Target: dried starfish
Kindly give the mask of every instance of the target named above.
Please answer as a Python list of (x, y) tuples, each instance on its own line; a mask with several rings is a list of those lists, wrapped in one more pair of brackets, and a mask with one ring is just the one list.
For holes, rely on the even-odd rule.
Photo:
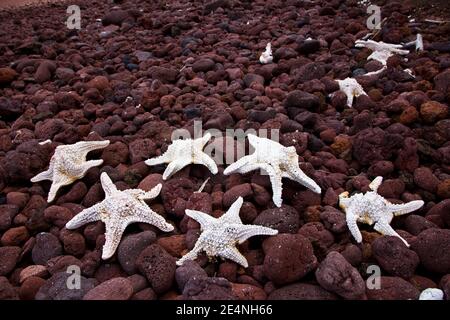
[(321, 189), (312, 179), (305, 175), (299, 167), (298, 158), (295, 147), (285, 147), (279, 143), (266, 138), (261, 138), (249, 133), (248, 138), (250, 143), (255, 149), (255, 153), (241, 158), (229, 166), (224, 170), (224, 174), (227, 175), (236, 172), (243, 174), (260, 168), (269, 174), (273, 192), (273, 201), (278, 208), (282, 203), (282, 177), (288, 178), (297, 182), (317, 193), (321, 193)]
[(271, 42), (267, 43), (265, 50), (261, 55), (259, 59), (261, 64), (267, 64), (272, 62), (273, 60), (272, 52), (271, 47)]
[(239, 197), (231, 206), (226, 213), (219, 218), (215, 218), (203, 212), (192, 210), (186, 210), (186, 214), (193, 219), (200, 223), (202, 232), (193, 249), (176, 262), (177, 265), (182, 265), (187, 260), (194, 260), (200, 252), (205, 251), (208, 257), (219, 256), (225, 259), (229, 259), (245, 267), (249, 267), (246, 259), (239, 251), (235, 245), (242, 243), (249, 238), (258, 235), (276, 235), (278, 231), (267, 227), (252, 225), (244, 225), (239, 216), (239, 212), (243, 202), (243, 198)]
[(358, 97), (361, 95), (367, 95), (361, 85), (353, 78), (349, 78), (349, 77), (343, 80), (335, 80), (338, 82), (340, 90), (341, 91), (345, 93), (347, 97), (347, 104), (350, 108), (352, 106), (354, 97)]
[(345, 210), (347, 224), (350, 231), (353, 236), (358, 243), (362, 243), (362, 236), (356, 222), (366, 223), (370, 225), (374, 225), (374, 229), (384, 235), (399, 237), (409, 248), (409, 244), (390, 226), (393, 217), (409, 213), (422, 207), (425, 203), (421, 200), (417, 200), (402, 204), (393, 204), (377, 193), (377, 189), (381, 185), (383, 177), (379, 176), (374, 179), (369, 186), (372, 191), (367, 192), (364, 194), (358, 193), (350, 197), (348, 192), (344, 192), (339, 195), (339, 204), (341, 208)]
[(91, 151), (104, 148), (110, 144), (109, 140), (103, 141), (83, 141), (70, 145), (61, 145), (56, 148), (54, 154), (51, 159), (48, 170), (40, 173), (32, 178), (31, 177), (31, 182), (36, 182), (44, 180), (51, 180), (52, 182), (48, 196), (48, 202), (52, 202), (55, 197), (58, 190), (63, 186), (68, 185), (83, 177), (90, 168), (101, 165), (104, 160), (94, 160), (86, 161), (87, 154)]
[(162, 186), (160, 183), (151, 190), (147, 192), (140, 189), (129, 189), (122, 191), (118, 190), (105, 171), (100, 176), (102, 187), (105, 193), (105, 199), (101, 202), (83, 210), (66, 224), (66, 229), (75, 229), (88, 223), (101, 220), (106, 226), (105, 236), (106, 240), (103, 248), (102, 259), (108, 259), (113, 255), (120, 242), (123, 233), (127, 226), (132, 223), (139, 222), (147, 223), (153, 225), (166, 232), (172, 231), (174, 228), (171, 224), (167, 223), (164, 218), (152, 210), (144, 201), (152, 199), (159, 195)]
[(203, 152), (204, 147), (211, 137), (209, 132), (202, 137), (195, 139), (176, 140), (170, 145), (165, 153), (158, 157), (146, 160), (145, 163), (150, 166), (151, 166), (163, 163), (169, 163), (169, 164), (163, 174), (163, 180), (165, 180), (173, 174), (190, 164), (200, 164), (206, 166), (215, 175), (218, 171), (217, 165), (210, 156)]
[(391, 44), (382, 42), (382, 41), (378, 42), (371, 40), (357, 40), (355, 43), (355, 47), (365, 47), (370, 49), (373, 51), (372, 54), (368, 56), (367, 61), (372, 59), (381, 62), (385, 66), (386, 66), (388, 58), (395, 54), (405, 55), (409, 53), (409, 50), (400, 49), (404, 47), (403, 45)]

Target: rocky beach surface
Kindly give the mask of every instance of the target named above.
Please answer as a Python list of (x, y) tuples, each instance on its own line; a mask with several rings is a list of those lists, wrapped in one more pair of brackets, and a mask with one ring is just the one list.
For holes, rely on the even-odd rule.
[[(374, 1), (386, 18), (373, 40), (399, 44), (414, 41), (418, 32), (423, 36), (425, 50), (389, 57), (385, 72), (364, 76), (383, 67), (378, 61), (366, 60), (372, 50), (355, 47), (355, 41), (367, 35), (367, 2), (350, 0), (284, 1), (267, 0), (163, 1), (127, 1), (75, 0), (28, 6), (18, 9), (0, 9), (0, 299), (47, 300), (85, 299), (134, 300), (227, 299), (231, 300), (298, 299), (417, 299), (425, 288), (440, 288), (450, 300), (450, 9), (440, 1), (434, 8), (418, 1)], [(228, 164), (219, 164), (216, 176), (203, 166), (189, 165), (164, 182), (162, 176), (166, 165), (148, 166), (143, 161), (166, 152), (174, 129), (194, 130), (194, 121), (202, 121), (203, 129), (279, 130), (280, 144), (296, 147), (301, 169), (323, 189), (319, 195), (288, 179), (283, 180), (282, 207), (274, 206), (269, 178), (258, 171), (227, 176), (222, 173)], [(106, 228), (100, 220), (71, 231), (65, 228), (66, 223), (84, 209), (105, 199), (99, 176), (105, 171), (119, 190), (138, 188), (148, 191), (162, 182), (162, 193), (147, 204), (175, 228), (166, 233), (146, 223), (134, 223), (127, 228), (115, 254), (108, 260), (101, 260)], [(194, 247), (200, 233), (199, 224), (184, 213), (186, 209), (198, 210), (219, 218), (240, 195), (245, 199), (240, 214), (242, 222), (278, 229), (278, 235), (253, 237), (238, 247), (250, 264), (247, 269), (229, 260), (210, 259), (204, 254), (177, 267), (176, 261)], [(394, 218), (391, 225), (411, 246), (407, 247), (399, 238), (380, 235), (371, 226), (360, 224), (363, 241), (356, 244), (347, 227), (345, 214), (338, 206), (338, 196), (343, 192), (368, 192), (370, 182), (379, 175), (385, 178), (377, 192), (394, 204), (423, 199), (422, 209)], [(88, 140), (110, 140), (108, 147), (89, 153), (89, 159), (102, 159), (104, 164), (90, 169), (84, 178), (60, 189), (53, 203), (46, 203), (51, 181), (32, 183), (29, 179), (47, 169), (56, 146)], [(336, 80), (354, 77), (367, 94), (355, 98), (350, 108)], [(67, 5), (78, 5), (81, 10), (81, 30), (66, 28)], [(261, 64), (259, 58), (269, 41), (272, 45), (273, 63)], [(80, 289), (73, 290), (69, 285), (72, 270), (81, 270)], [(380, 287), (370, 287), (373, 265), (381, 270)], [(216, 137), (210, 142), (221, 146), (225, 138)]]

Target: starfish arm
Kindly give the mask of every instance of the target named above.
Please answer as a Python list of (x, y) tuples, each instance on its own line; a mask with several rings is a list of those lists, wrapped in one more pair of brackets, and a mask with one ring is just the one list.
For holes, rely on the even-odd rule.
[(155, 212), (147, 206), (142, 205), (139, 209), (140, 214), (136, 215), (137, 216), (132, 217), (130, 223), (133, 222), (141, 222), (156, 226), (159, 229), (163, 231), (168, 232), (173, 231), (174, 229), (173, 225), (167, 223), (165, 219), (160, 215)]
[(82, 175), (84, 175), (89, 169), (93, 167), (100, 166), (102, 163), (103, 165), (103, 160), (101, 159), (97, 160), (93, 160), (87, 161), (82, 164)]
[(422, 200), (416, 200), (407, 203), (401, 204), (393, 204), (389, 203), (388, 205), (388, 209), (392, 211), (395, 216), (397, 216), (409, 213), (419, 209), (425, 204)]
[(194, 210), (186, 209), (185, 211), (186, 215), (198, 222), (201, 226), (202, 230), (205, 230), (208, 226), (213, 224), (216, 223), (217, 219), (203, 212)]
[(241, 168), (245, 166), (249, 163), (250, 163), (252, 159), (252, 155), (250, 155), (242, 157), (235, 162), (228, 166), (224, 171), (224, 175), (228, 175), (233, 173), (236, 172), (241, 172)]
[(231, 260), (241, 265), (245, 268), (246, 268), (248, 267), (248, 263), (246, 258), (239, 252), (237, 248), (233, 247), (227, 247), (218, 253), (223, 258)]
[(44, 180), (52, 180), (53, 178), (53, 172), (52, 168), (50, 168), (47, 170), (42, 172), (31, 178), (30, 182), (38, 182)]
[(377, 191), (379, 187), (382, 183), (383, 179), (383, 177), (379, 176), (375, 178), (369, 185), (369, 187), (372, 191), (377, 192)]
[(200, 149), (204, 149), (202, 148), (208, 143), (211, 138), (211, 134), (209, 132), (207, 133), (203, 136), (204, 137), (199, 138), (200, 144), (201, 142)]
[(282, 203), (282, 173), (277, 171), (273, 170), (273, 168), (269, 166), (265, 166), (264, 170), (269, 174), (269, 178), (271, 183), (273, 195), (272, 198), (274, 203), (277, 207), (281, 207)]
[(409, 246), (408, 242), (404, 239), (387, 223), (383, 221), (379, 221), (375, 223), (374, 228), (375, 230), (384, 235), (389, 236), (394, 236), (400, 238), (404, 244), (408, 247), (410, 247)]
[(238, 230), (238, 242), (241, 243), (251, 237), (261, 235), (274, 235), (278, 234), (278, 230), (267, 227), (256, 225), (242, 225)]
[(103, 172), (100, 177), (102, 187), (107, 197), (112, 195), (113, 194), (118, 191), (118, 190), (106, 172)]
[(110, 144), (110, 140), (107, 140), (103, 141), (82, 141), (78, 142), (75, 144), (73, 146), (77, 152), (81, 153), (84, 157), (91, 151), (104, 148)]
[(101, 214), (100, 214), (104, 209), (102, 203), (98, 203), (96, 204), (83, 210), (69, 221), (69, 222), (66, 223), (66, 228), (70, 230), (76, 229), (82, 226), (83, 225), (93, 222), (101, 220)]
[(162, 184), (160, 183), (154, 187), (149, 191), (145, 192), (141, 197), (142, 199), (147, 200), (153, 199), (157, 197), (159, 195), (162, 188)]
[(345, 94), (347, 97), (347, 106), (352, 107), (354, 96), (349, 90), (342, 90)]
[(184, 262), (188, 260), (195, 260), (200, 252), (202, 251), (202, 248), (198, 239), (193, 249), (179, 259), (176, 263), (179, 266), (183, 265)]
[(121, 221), (123, 222), (112, 223), (108, 222), (106, 223), (105, 242), (102, 253), (102, 259), (104, 260), (108, 259), (113, 256), (119, 244), (123, 234), (128, 224), (127, 222)]
[(233, 223), (242, 224), (242, 222), (239, 215), (240, 208), (241, 208), (243, 203), (243, 199), (242, 197), (238, 197), (235, 201), (230, 207), (225, 214), (220, 217), (219, 220), (220, 221), (224, 223)]
[(217, 174), (218, 170), (218, 168), (215, 162), (214, 161), (210, 156), (203, 152), (201, 152), (198, 156), (198, 157), (194, 162), (195, 164), (199, 164), (203, 165), (207, 167), (211, 173), (216, 174)]
[(71, 179), (64, 175), (60, 174), (55, 176), (52, 183), (49, 191), (48, 196), (47, 202), (49, 203), (53, 201), (54, 200), (59, 189), (64, 186), (71, 184), (75, 179)]
[(261, 138), (256, 135), (252, 134), (248, 134), (248, 137), (247, 135), (250, 145), (252, 146), (256, 149), (259, 144), (261, 140)]
[(299, 183), (314, 192), (319, 194), (321, 193), (321, 189), (319, 185), (312, 179), (305, 174), (300, 168), (295, 167), (291, 166), (293, 167), (289, 167), (289, 171), (287, 173), (287, 177)]
[(147, 166), (152, 166), (164, 163), (169, 163), (171, 160), (169, 156), (168, 155), (167, 150), (166, 153), (165, 153), (161, 155), (160, 156), (145, 160), (145, 164), (149, 165)]
[(166, 180), (171, 176), (183, 168), (191, 163), (191, 159), (184, 158), (186, 159), (176, 159), (169, 163), (163, 174), (163, 180)]
[(362, 235), (357, 225), (357, 221), (358, 217), (350, 208), (347, 208), (346, 213), (346, 220), (348, 228), (350, 232), (358, 244), (362, 242)]

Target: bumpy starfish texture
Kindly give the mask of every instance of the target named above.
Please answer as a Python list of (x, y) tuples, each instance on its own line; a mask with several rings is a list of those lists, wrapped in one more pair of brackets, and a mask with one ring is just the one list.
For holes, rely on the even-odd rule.
[(86, 161), (87, 154), (91, 151), (104, 148), (110, 144), (109, 140), (103, 141), (83, 141), (70, 145), (61, 145), (56, 148), (54, 154), (51, 159), (48, 170), (40, 173), (32, 178), (31, 177), (31, 182), (36, 182), (44, 180), (51, 180), (52, 182), (48, 196), (48, 202), (53, 201), (59, 189), (63, 186), (68, 185), (83, 177), (90, 168), (101, 165), (104, 160), (94, 160)]
[(259, 59), (261, 64), (267, 64), (272, 62), (273, 60), (271, 45), (270, 41), (269, 43), (267, 43), (265, 50), (261, 55)]
[(378, 42), (371, 40), (357, 40), (355, 43), (355, 47), (365, 47), (370, 49), (373, 51), (372, 54), (368, 56), (367, 61), (372, 59), (381, 62), (385, 66), (386, 66), (388, 58), (395, 54), (405, 55), (409, 53), (409, 50), (400, 49), (404, 47), (403, 45), (391, 44), (382, 42), (382, 41)]
[(282, 177), (288, 178), (297, 182), (317, 193), (321, 193), (321, 188), (299, 168), (298, 157), (295, 147), (285, 147), (279, 143), (266, 138), (261, 138), (249, 133), (248, 138), (250, 143), (255, 149), (255, 153), (241, 158), (229, 166), (224, 171), (225, 176), (237, 172), (243, 174), (257, 169), (261, 169), (268, 173), (271, 182), (273, 193), (273, 201), (278, 208), (282, 203)]
[(123, 233), (127, 226), (132, 223), (139, 222), (147, 223), (155, 226), (163, 231), (169, 232), (175, 228), (172, 225), (166, 222), (164, 218), (155, 212), (146, 204), (144, 200), (149, 200), (158, 196), (161, 190), (162, 185), (160, 183), (151, 190), (147, 192), (140, 189), (129, 189), (122, 191), (118, 190), (109, 177), (104, 171), (100, 176), (102, 187), (105, 193), (105, 199), (101, 202), (83, 210), (66, 224), (66, 229), (75, 229), (90, 222), (99, 221), (104, 222), (106, 226), (105, 239), (105, 243), (103, 247), (102, 259), (108, 259), (114, 254), (120, 242)]
[(374, 229), (384, 235), (399, 237), (409, 248), (407, 241), (400, 236), (390, 225), (393, 217), (409, 213), (422, 207), (425, 203), (421, 200), (417, 200), (402, 204), (392, 204), (376, 192), (381, 183), (383, 178), (379, 176), (373, 180), (369, 186), (372, 191), (367, 192), (364, 194), (358, 193), (348, 198), (348, 192), (344, 192), (339, 195), (339, 204), (341, 208), (345, 210), (347, 225), (352, 235), (358, 243), (362, 243), (362, 236), (356, 222), (366, 223), (370, 225), (374, 225)]
[(249, 238), (258, 235), (276, 235), (279, 231), (266, 227), (254, 225), (244, 225), (239, 216), (239, 212), (243, 202), (243, 198), (239, 197), (231, 206), (226, 213), (219, 218), (215, 218), (203, 212), (191, 210), (186, 210), (186, 214), (193, 219), (200, 223), (202, 232), (193, 249), (176, 262), (177, 265), (181, 265), (187, 260), (194, 260), (200, 252), (205, 251), (209, 257), (219, 256), (225, 259), (229, 259), (245, 267), (249, 267), (246, 259), (239, 251), (235, 245), (242, 243)]
[(345, 93), (347, 97), (347, 104), (350, 108), (352, 106), (354, 97), (358, 97), (361, 95), (367, 95), (361, 85), (353, 78), (347, 78), (343, 80), (335, 80), (338, 82), (340, 90), (341, 91)]
[(211, 134), (207, 133), (203, 137), (195, 139), (176, 140), (170, 145), (165, 153), (158, 157), (146, 160), (145, 163), (150, 166), (151, 166), (163, 163), (169, 163), (163, 174), (163, 180), (165, 180), (169, 177), (189, 164), (200, 164), (206, 166), (215, 175), (218, 171), (217, 165), (210, 156), (203, 152), (204, 147), (211, 138)]

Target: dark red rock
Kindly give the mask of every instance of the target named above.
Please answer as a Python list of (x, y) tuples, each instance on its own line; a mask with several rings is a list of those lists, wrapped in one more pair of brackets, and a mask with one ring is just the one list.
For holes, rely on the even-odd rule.
[(0, 276), (4, 276), (7, 275), (13, 270), (17, 263), (19, 259), (21, 252), (22, 251), (20, 247), (10, 246), (3, 246), (5, 247), (0, 247)]
[(342, 233), (346, 231), (347, 229), (345, 214), (339, 210), (336, 209), (330, 206), (326, 206), (324, 211), (320, 213), (320, 218), (322, 221), (325, 227), (334, 233)]
[(212, 199), (210, 194), (203, 192), (196, 192), (198, 193), (194, 193), (190, 196), (188, 201), (186, 205), (186, 209), (195, 210), (200, 211), (206, 213), (212, 213)]
[(16, 206), (20, 209), (23, 209), (26, 205), (30, 198), (30, 197), (27, 193), (17, 192), (9, 192), (6, 196), (7, 204)]
[(253, 220), (253, 224), (260, 225), (272, 228), (277, 230), (281, 233), (297, 233), (300, 225), (299, 214), (294, 208), (287, 205), (282, 205), (280, 208), (276, 207), (277, 208), (267, 209), (263, 211)]
[(376, 161), (383, 160), (388, 160), (392, 155), (403, 143), (403, 137), (396, 134), (388, 134), (380, 128), (370, 128), (360, 131), (355, 137), (353, 143), (353, 156), (363, 165), (369, 165)]
[(215, 68), (215, 63), (212, 59), (206, 58), (201, 58), (197, 60), (196, 60), (192, 66), (192, 70), (195, 72), (206, 72)]
[(366, 286), (364, 281), (358, 271), (349, 263), (346, 260), (339, 252), (331, 251), (318, 267), (315, 273), (318, 283), (325, 289), (335, 293), (346, 299), (362, 299), (365, 295)]
[(133, 294), (133, 288), (130, 281), (125, 278), (118, 277), (104, 282), (89, 291), (84, 295), (83, 300), (126, 300), (130, 299)]
[(70, 266), (77, 266), (81, 268), (82, 266), (82, 262), (78, 259), (73, 256), (67, 255), (61, 255), (63, 256), (59, 256), (49, 259), (46, 264), (47, 269), (50, 274), (53, 275), (59, 272), (66, 272)]
[(126, 163), (128, 158), (128, 154), (129, 154), (127, 145), (121, 142), (116, 142), (109, 145), (105, 148), (103, 150), (102, 154), (102, 158), (104, 161), (103, 165), (107, 165), (112, 167), (116, 167), (118, 165), (122, 163)]
[(227, 280), (223, 278), (209, 277), (194, 277), (187, 282), (184, 287), (183, 292), (183, 299), (190, 300), (234, 300), (236, 299), (232, 293), (231, 285)]
[(70, 255), (74, 256), (79, 257), (83, 255), (86, 249), (85, 239), (84, 238), (80, 233), (76, 232), (67, 232), (61, 237), (62, 243), (63, 241), (64, 252)]
[(156, 144), (150, 139), (137, 139), (135, 140), (129, 144), (129, 153), (130, 159), (132, 164), (152, 158), (156, 153)]
[(32, 258), (34, 263), (44, 265), (52, 258), (57, 256), (62, 255), (62, 247), (57, 237), (49, 233), (41, 233), (36, 236), (36, 243), (32, 251)]
[(392, 277), (380, 276), (380, 288), (368, 288), (366, 292), (369, 300), (415, 300), (419, 298), (420, 293), (417, 288), (410, 283), (403, 279), (399, 277)]
[(432, 222), (421, 216), (413, 214), (409, 214), (405, 219), (404, 223), (405, 223), (404, 227), (406, 231), (413, 235), (417, 235), (421, 233), (423, 231), (427, 229), (433, 228), (437, 228), (437, 226)]
[(170, 68), (163, 67), (157, 66), (152, 66), (147, 71), (151, 78), (159, 80), (165, 83), (168, 82), (173, 82), (177, 79), (178, 75), (179, 72), (177, 70)]
[(328, 291), (317, 285), (310, 284), (304, 283), (295, 283), (277, 289), (270, 293), (267, 300), (337, 300), (338, 296)]
[(4, 68), (0, 68), (0, 85), (6, 85), (12, 82), (18, 75), (18, 74), (14, 69), (7, 67), (2, 67)]
[(36, 300), (81, 300), (86, 293), (95, 287), (96, 283), (95, 279), (90, 279), (80, 276), (80, 288), (76, 290), (69, 288), (67, 284), (69, 283), (75, 285), (71, 278), (72, 274), (65, 272), (61, 272), (55, 274), (44, 283), (40, 288), (35, 297)]
[(171, 214), (174, 214), (180, 217), (184, 216), (185, 211), (186, 207), (187, 201), (191, 195), (194, 191), (194, 186), (191, 180), (184, 178), (172, 178), (163, 184), (161, 192), (161, 196), (163, 200), (164, 207), (167, 212)]
[(111, 25), (111, 24), (115, 25), (120, 26), (127, 20), (133, 19), (132, 18), (132, 16), (127, 11), (118, 9), (119, 10), (113, 10), (108, 12), (103, 16), (102, 20), (102, 24), (105, 26)]
[(8, 229), (3, 235), (0, 240), (1, 244), (4, 246), (14, 246), (21, 245), (27, 241), (30, 237), (29, 233), (26, 227), (22, 226), (14, 228), (12, 228)]
[(0, 276), (0, 299), (3, 300), (17, 300), (18, 298), (18, 294), (16, 290), (8, 280), (6, 277)]
[(322, 223), (318, 222), (308, 222), (301, 227), (298, 231), (298, 235), (299, 233), (310, 241), (314, 248), (316, 253), (323, 252), (334, 243), (334, 238), (333, 234), (324, 227)]
[(152, 244), (142, 251), (136, 261), (136, 265), (141, 273), (145, 276), (156, 293), (163, 293), (169, 290), (175, 279), (175, 273), (176, 267), (175, 262), (175, 258), (170, 255), (161, 247), (157, 244)]
[(264, 273), (266, 277), (276, 284), (284, 284), (293, 282), (302, 278), (311, 271), (315, 269), (317, 265), (317, 260), (314, 254), (311, 243), (304, 237), (298, 234), (280, 234), (269, 238), (263, 242), (263, 249), (265, 254), (264, 263)]
[(36, 294), (39, 290), (41, 286), (43, 286), (46, 282), (47, 281), (41, 278), (32, 276), (32, 277), (27, 278), (21, 285), (18, 293), (21, 300), (34, 300)]
[(184, 262), (182, 266), (178, 267), (176, 270), (175, 276), (177, 284), (181, 292), (184, 288), (187, 282), (191, 279), (198, 278), (207, 277), (207, 273), (199, 266), (197, 262), (189, 260)]
[(295, 108), (300, 108), (305, 109), (312, 110), (316, 109), (319, 105), (319, 98), (316, 96), (312, 94), (303, 91), (297, 90), (296, 90), (289, 93), (286, 98), (284, 105), (286, 109)]
[(450, 230), (446, 229), (435, 229), (427, 229), (421, 232), (417, 237), (414, 242), (411, 243), (411, 249), (417, 253), (420, 259), (420, 264), (429, 271), (439, 273), (441, 274), (450, 273)]
[(34, 73), (34, 78), (37, 83), (42, 83), (50, 80), (55, 72), (56, 70), (56, 63), (53, 61), (45, 60), (40, 63), (38, 68), (37, 69), (35, 75)]
[(443, 276), (439, 284), (439, 287), (443, 290), (446, 300), (450, 300), (450, 274)]
[(135, 263), (141, 252), (156, 240), (156, 236), (153, 231), (147, 230), (149, 231), (144, 231), (137, 234), (130, 235), (124, 238), (119, 245), (117, 255), (119, 262), (122, 268), (130, 275), (136, 272), (137, 270)]
[(67, 222), (71, 220), (74, 216), (74, 213), (69, 209), (65, 207), (59, 206), (50, 206), (44, 210), (44, 216), (46, 220), (50, 222), (54, 225), (60, 228), (63, 228)]
[(417, 168), (414, 172), (414, 183), (421, 188), (427, 191), (431, 192), (435, 192), (439, 183), (439, 181), (430, 169), (426, 167), (419, 167), (421, 168)]
[(380, 266), (391, 275), (401, 277), (407, 279), (411, 278), (419, 264), (419, 257), (415, 252), (407, 248), (403, 242), (397, 237), (382, 236), (384, 237), (379, 237), (372, 242), (372, 253)]
[(0, 205), (0, 230), (6, 230), (10, 227), (12, 222), (14, 218), (18, 213), (19, 211), (19, 207), (15, 205), (9, 204), (3, 204), (5, 205)]

